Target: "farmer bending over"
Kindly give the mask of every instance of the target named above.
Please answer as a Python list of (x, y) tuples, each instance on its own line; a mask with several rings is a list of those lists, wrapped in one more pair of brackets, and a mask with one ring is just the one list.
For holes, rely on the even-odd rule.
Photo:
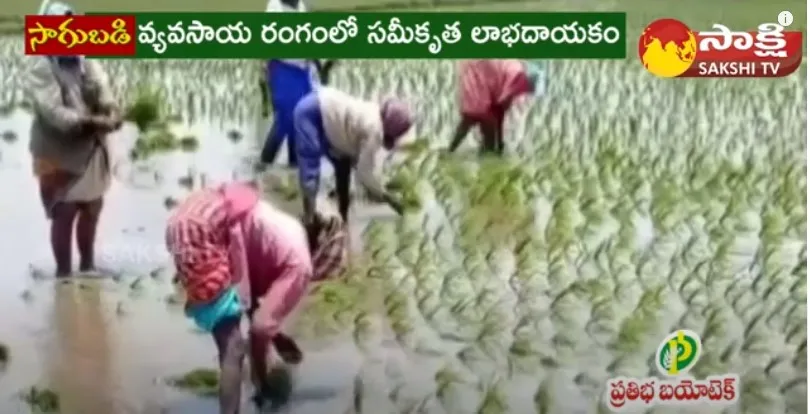
[[(267, 164), (273, 164), (281, 146), (287, 139), (288, 163), (292, 168), (298, 164), (295, 152), (295, 138), (293, 120), (293, 111), (297, 103), (306, 95), (312, 91), (318, 76), (324, 84), (328, 83), (328, 78), (335, 61), (327, 61), (296, 59), (272, 59), (267, 62), (266, 69), (266, 82), (269, 87), (274, 119), (261, 154), (261, 161)], [(267, 5), (266, 12), (306, 12), (306, 8), (302, 0), (270, 0)]]
[(294, 114), (296, 133), (296, 148), (299, 164), (299, 178), (303, 196), (305, 222), (309, 222), (315, 210), (315, 202), (319, 187), (321, 158), (325, 156), (332, 162), (335, 174), (339, 213), (344, 222), (348, 221), (350, 197), (349, 191), (352, 165), (356, 166), (359, 179), (373, 197), (384, 201), (401, 215), (403, 211), (401, 203), (385, 190), (376, 177), (377, 156), (379, 149), (394, 150), (399, 139), (412, 127), (412, 115), (405, 103), (396, 98), (389, 98), (381, 104), (360, 99), (330, 87), (321, 87), (308, 95), (297, 105)]
[[(107, 134), (120, 128), (122, 123), (119, 110), (112, 93), (107, 74), (99, 63), (80, 56), (52, 57), (27, 57), (31, 64), (27, 79), (26, 92), (33, 105), (34, 116), (30, 133), (30, 151), (33, 157), (33, 170), (38, 179), (40, 196), (46, 215), (50, 221), (50, 243), (55, 260), (57, 277), (68, 276), (72, 271), (72, 242), (74, 223), (76, 227), (76, 240), (80, 256), (80, 271), (95, 271), (94, 251), (97, 228), (103, 204), (103, 197), (110, 185), (111, 177)], [(68, 15), (73, 13), (70, 7), (62, 3), (52, 2), (43, 4), (41, 14), (56, 15)]]
[[(239, 414), (241, 395), (242, 363), (247, 347), (252, 365), (253, 381), (259, 397), (270, 392), (266, 375), (268, 371), (267, 362), (271, 341), (285, 362), (295, 364), (301, 362), (302, 354), (294, 340), (280, 331), (283, 321), (304, 297), (309, 281), (325, 279), (341, 269), (346, 257), (346, 241), (345, 226), (335, 218), (328, 219), (317, 216), (306, 229), (300, 221), (259, 198), (258, 191), (250, 185), (234, 183), (215, 188), (199, 190), (178, 205), (167, 223), (166, 243), (176, 265), (179, 280), (187, 295), (186, 313), (202, 329), (212, 334), (218, 349), (220, 365), (220, 414)], [(244, 314), (251, 320), (247, 344), (239, 327)]]
[(472, 128), (477, 125), (480, 129), (483, 137), (482, 152), (490, 152), (502, 154), (504, 149), (503, 134), (503, 124), (507, 112), (516, 98), (522, 95), (536, 92), (543, 73), (539, 66), (530, 62), (517, 60), (473, 60), (460, 62), (461, 119), (456, 129), (448, 152), (454, 152)]

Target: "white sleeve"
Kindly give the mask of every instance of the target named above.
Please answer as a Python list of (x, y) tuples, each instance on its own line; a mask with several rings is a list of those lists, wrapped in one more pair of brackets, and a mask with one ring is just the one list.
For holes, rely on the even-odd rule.
[(379, 137), (371, 136), (366, 138), (358, 156), (357, 165), (357, 175), (360, 182), (369, 192), (377, 196), (383, 195), (385, 191), (377, 176), (377, 155), (381, 147), (382, 138), (381, 133)]
[(265, 12), (283, 12), (284, 10), (283, 6), (279, 0), (268, 0), (267, 3)]
[(80, 113), (74, 108), (65, 105), (62, 94), (62, 89), (54, 73), (50, 61), (46, 58), (37, 56), (27, 58), (31, 64), (27, 74), (25, 91), (28, 99), (33, 105), (36, 112), (41, 116), (53, 127), (63, 132), (70, 130), (78, 124), (81, 118)]

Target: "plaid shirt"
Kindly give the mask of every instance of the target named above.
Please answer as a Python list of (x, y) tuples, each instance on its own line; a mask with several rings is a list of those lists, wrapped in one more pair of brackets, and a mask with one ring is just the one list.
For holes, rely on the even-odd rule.
[(313, 256), (313, 281), (321, 281), (337, 275), (344, 269), (348, 256), (348, 232), (342, 221), (339, 217), (331, 217), (325, 220), (326, 222), (318, 236), (318, 247)]
[(258, 195), (249, 187), (231, 184), (218, 188), (201, 190), (194, 193), (176, 207), (168, 221), (166, 232), (166, 245), (173, 258), (179, 274), (179, 279), (186, 291), (189, 304), (206, 303), (216, 298), (222, 291), (233, 283), (229, 251), (229, 232), (231, 224), (243, 213), (247, 212), (258, 200)]

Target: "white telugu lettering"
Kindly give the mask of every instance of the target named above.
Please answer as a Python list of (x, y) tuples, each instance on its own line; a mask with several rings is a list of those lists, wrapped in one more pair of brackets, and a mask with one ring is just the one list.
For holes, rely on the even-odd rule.
[(728, 50), (732, 46), (737, 50), (749, 50), (754, 44), (753, 37), (750, 33), (744, 32), (733, 32), (726, 26), (719, 24), (715, 24), (711, 27), (716, 31), (700, 32), (698, 34), (700, 38), (699, 47), (699, 51), (709, 51), (713, 50), (718, 51)]
[(765, 23), (758, 26), (758, 32), (756, 36), (757, 42), (753, 45), (758, 49), (754, 52), (757, 57), (777, 57), (782, 58), (787, 57), (787, 52), (783, 49), (787, 46), (787, 42), (784, 38), (783, 30), (783, 26), (775, 23)]

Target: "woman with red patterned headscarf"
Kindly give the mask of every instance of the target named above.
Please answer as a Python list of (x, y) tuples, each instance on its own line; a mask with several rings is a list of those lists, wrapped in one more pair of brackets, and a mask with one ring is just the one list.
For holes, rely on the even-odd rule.
[[(281, 332), (282, 323), (304, 296), (310, 281), (324, 279), (338, 272), (345, 263), (347, 243), (345, 225), (319, 216), (312, 226), (305, 228), (300, 221), (259, 198), (258, 191), (250, 185), (234, 183), (195, 192), (176, 208), (168, 222), (166, 233), (166, 242), (177, 269), (179, 281), (187, 295), (186, 313), (202, 329), (212, 334), (218, 348), (221, 372), (220, 379), (220, 405), (222, 414), (235, 414), (239, 412), (241, 397), (242, 362), (246, 346), (249, 350), (254, 380), (259, 395), (267, 394), (267, 357), (272, 342), (286, 363), (299, 363), (303, 355), (294, 340)], [(239, 328), (243, 315), (250, 319), (250, 332), (247, 346)]]

